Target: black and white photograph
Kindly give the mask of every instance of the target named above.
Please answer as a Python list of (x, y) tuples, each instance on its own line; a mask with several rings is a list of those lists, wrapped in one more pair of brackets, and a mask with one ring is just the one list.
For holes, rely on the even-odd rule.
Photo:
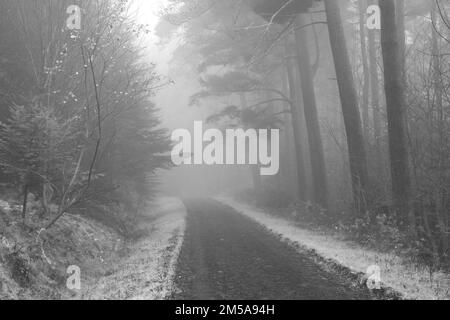
[(371, 300), (450, 300), (450, 0), (0, 0), (0, 309), (5, 301), (109, 301), (138, 300), (159, 305), (162, 319), (291, 319), (286, 310), (299, 309), (301, 301)]

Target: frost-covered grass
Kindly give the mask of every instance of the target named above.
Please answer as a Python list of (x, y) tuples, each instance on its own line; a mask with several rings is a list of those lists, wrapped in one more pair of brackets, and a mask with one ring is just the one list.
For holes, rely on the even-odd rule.
[(141, 227), (144, 233), (137, 242), (130, 247), (129, 254), (125, 257), (90, 289), (84, 297), (88, 299), (101, 299), (158, 300), (167, 298), (173, 291), (173, 282), (176, 264), (182, 243), (185, 229), (185, 221), (186, 209), (180, 200), (166, 197), (158, 200), (154, 209), (142, 218)]
[(111, 229), (93, 220), (79, 215), (69, 214), (64, 215), (51, 229), (42, 233), (40, 239), (36, 237), (38, 228), (31, 228), (30, 224), (38, 219), (34, 219), (35, 210), (30, 209), (27, 226), (23, 226), (21, 219), (21, 208), (14, 200), (8, 199), (8, 201), (0, 200), (0, 300), (5, 299), (72, 299), (74, 294), (66, 289), (67, 268), (72, 265), (80, 266), (82, 280), (94, 276), (111, 264), (110, 259), (124, 241)]
[(226, 197), (216, 199), (228, 205), (257, 222), (290, 244), (294, 244), (304, 250), (313, 250), (324, 259), (328, 259), (347, 268), (356, 273), (365, 273), (370, 266), (376, 265), (381, 268), (381, 279), (384, 286), (389, 287), (402, 294), (405, 299), (449, 299), (450, 279), (449, 274), (442, 272), (436, 272), (431, 275), (427, 269), (408, 262), (406, 258), (389, 253), (383, 253), (364, 248), (356, 242), (346, 240), (342, 235), (307, 229), (297, 225), (293, 222), (282, 218), (267, 214), (262, 210)]

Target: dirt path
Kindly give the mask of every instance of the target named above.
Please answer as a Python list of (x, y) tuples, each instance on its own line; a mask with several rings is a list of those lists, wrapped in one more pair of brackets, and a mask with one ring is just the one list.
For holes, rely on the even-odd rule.
[(185, 205), (188, 211), (186, 232), (177, 267), (175, 283), (179, 290), (171, 298), (176, 299), (299, 299), (372, 299), (368, 290), (350, 287), (336, 277), (319, 269), (310, 258), (302, 255), (264, 230), (258, 225), (229, 207), (212, 200), (186, 200)]

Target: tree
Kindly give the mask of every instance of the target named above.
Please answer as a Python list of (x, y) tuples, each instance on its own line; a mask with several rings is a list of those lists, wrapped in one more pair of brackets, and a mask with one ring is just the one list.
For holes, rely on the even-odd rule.
[(38, 191), (40, 185), (50, 185), (52, 189), (57, 181), (56, 176), (62, 171), (69, 160), (76, 154), (80, 140), (79, 127), (79, 122), (74, 118), (66, 120), (60, 118), (49, 108), (35, 104), (24, 106), (14, 106), (10, 108), (11, 115), (4, 123), (0, 123), (0, 166), (4, 167), (6, 171), (17, 177), (22, 185), (23, 195), (23, 204), (22, 215), (24, 222), (27, 206), (27, 199), (29, 191)]
[[(446, 71), (442, 65), (443, 59), (441, 40), (442, 40), (441, 25), (449, 26), (448, 20), (440, 6), (439, 2), (432, 0), (430, 5), (431, 27), (431, 67), (433, 94), (433, 102), (432, 104), (436, 111), (437, 117), (436, 133), (437, 146), (435, 153), (437, 153), (435, 165), (434, 166), (439, 172), (435, 185), (436, 203), (436, 216), (437, 224), (441, 238), (441, 246), (444, 257), (449, 251), (450, 245), (448, 231), (449, 227), (448, 214), (445, 214), (447, 203), (448, 192), (446, 189), (447, 181), (444, 173), (448, 168), (447, 160), (448, 158), (448, 139), (446, 133), (448, 122), (445, 116), (446, 111), (444, 99), (445, 85), (444, 75)], [(439, 254), (436, 249), (437, 245), (435, 245), (434, 253), (437, 257)]]
[(368, 177), (366, 153), (361, 125), (361, 120), (359, 110), (357, 97), (344, 33), (339, 6), (337, 1), (331, 0), (325, 0), (325, 4), (330, 41), (333, 54), (341, 102), (342, 109), (346, 131), (352, 181), (355, 205), (358, 211), (361, 213), (366, 213), (367, 197)]
[[(239, 94), (240, 98), (240, 102), (241, 110), (238, 114), (237, 118), (238, 118), (241, 125), (245, 128), (258, 128), (257, 120), (258, 116), (254, 113), (249, 116), (248, 113), (252, 113), (251, 109), (248, 109), (248, 104), (245, 92)], [(262, 189), (262, 181), (259, 169), (260, 169), (260, 165), (252, 165), (251, 170), (253, 185), (255, 192), (260, 192)], [(248, 153), (248, 149), (246, 152)]]
[(359, 0), (359, 25), (360, 37), (361, 57), (363, 69), (363, 89), (361, 106), (362, 110), (363, 130), (365, 140), (369, 139), (369, 105), (370, 83), (370, 72), (369, 67), (367, 47), (366, 34), (366, 16), (367, 4), (366, 0)]
[[(68, 0), (45, 0), (39, 2), (5, 0), (0, 5), (1, 22), (9, 25), (7, 33), (1, 28), (2, 41), (0, 57), (0, 70), (12, 76), (15, 71), (19, 76), (0, 77), (2, 88), (0, 104), (9, 109), (2, 118), (1, 151), (3, 155), (0, 166), (12, 170), (24, 186), (23, 191), (25, 205), (27, 192), (33, 192), (42, 199), (45, 214), (39, 224), (48, 230), (68, 211), (92, 210), (95, 206), (117, 206), (125, 202), (133, 203), (129, 198), (150, 190), (149, 184), (154, 183), (150, 178), (158, 168), (167, 168), (170, 159), (161, 155), (169, 151), (170, 145), (167, 132), (159, 128), (160, 122), (156, 114), (157, 110), (150, 100), (157, 87), (164, 85), (154, 70), (154, 65), (142, 62), (142, 48), (136, 41), (146, 30), (131, 19), (128, 13), (130, 1), (110, 1), (82, 2), (83, 28), (79, 30), (66, 30), (67, 8), (72, 3)], [(48, 210), (50, 201), (58, 206), (57, 210)], [(32, 183), (27, 183), (27, 177), (32, 177)]]
[(405, 17), (405, 0), (398, 0), (395, 4), (396, 8), (395, 9), (396, 22), (399, 41), (399, 53), (401, 57), (401, 64), (402, 78), (406, 86), (406, 50)]
[(302, 93), (305, 118), (308, 131), (309, 148), (311, 160), (313, 183), (313, 187), (314, 201), (323, 207), (328, 209), (328, 193), (327, 176), (323, 148), (322, 138), (320, 130), (316, 101), (315, 92), (310, 54), (308, 48), (308, 39), (305, 27), (306, 23), (303, 15), (301, 13), (297, 18), (295, 35), (297, 44), (297, 54), (298, 72), (300, 73), (301, 93)]
[(377, 54), (379, 51), (377, 48), (376, 36), (378, 32), (377, 30), (368, 30), (368, 44), (369, 64), (371, 100), (373, 121), (374, 137), (375, 148), (377, 156), (376, 159), (377, 164), (378, 172), (381, 172), (381, 157), (379, 156), (381, 153), (381, 115), (380, 111), (381, 107), (380, 100), (380, 86), (378, 65)]
[(297, 86), (295, 79), (295, 75), (294, 70), (296, 70), (294, 60), (291, 56), (292, 50), (289, 50), (289, 44), (287, 41), (286, 46), (286, 63), (285, 61), (287, 80), (288, 78), (289, 95), (291, 102), (289, 104), (289, 108), (291, 115), (296, 158), (298, 194), (299, 200), (303, 201), (307, 201), (307, 190), (305, 166), (304, 155), (304, 147), (302, 143), (302, 132), (301, 127), (303, 118), (302, 114), (304, 111), (302, 107), (301, 98), (299, 95), (300, 91), (296, 90)]
[(407, 141), (407, 135), (405, 87), (403, 67), (403, 58), (400, 47), (396, 17), (396, 6), (394, 0), (380, 0), (381, 18), (381, 41), (383, 57), (385, 90), (388, 125), (389, 148), (393, 199), (396, 212), (400, 223), (404, 225), (409, 221), (409, 227), (413, 230), (415, 225), (414, 218), (411, 206), (411, 185)]

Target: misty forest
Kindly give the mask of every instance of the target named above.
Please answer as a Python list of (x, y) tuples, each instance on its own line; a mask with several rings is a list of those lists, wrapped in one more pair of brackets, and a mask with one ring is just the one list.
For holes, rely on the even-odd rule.
[[(450, 292), (450, 2), (443, 0), (0, 0), (0, 299), (251, 299), (449, 299)], [(172, 134), (183, 127), (195, 140), (198, 124), (216, 133), (215, 161), (185, 161)], [(252, 156), (251, 139), (244, 139), (245, 149), (227, 162), (218, 155), (219, 143), (231, 130), (280, 133), (259, 143), (259, 160)], [(279, 162), (267, 170), (269, 154)], [(195, 142), (186, 153), (198, 151)]]

